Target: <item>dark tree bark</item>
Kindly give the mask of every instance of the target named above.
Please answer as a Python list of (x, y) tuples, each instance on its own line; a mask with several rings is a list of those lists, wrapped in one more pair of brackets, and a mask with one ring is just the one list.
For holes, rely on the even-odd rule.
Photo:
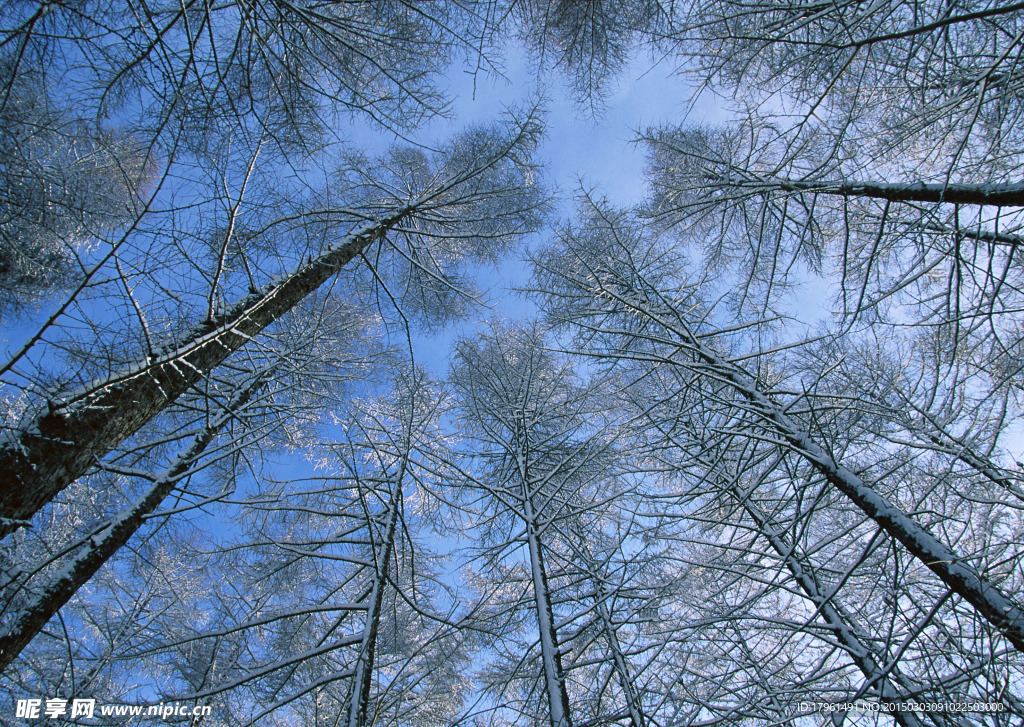
[(847, 197), (864, 197), (896, 202), (925, 202), (976, 205), (1017, 207), (1024, 206), (1024, 184), (986, 185), (955, 184), (897, 183), (845, 181), (806, 181), (769, 178), (763, 181), (737, 182), (733, 184), (737, 189), (746, 190), (774, 189), (786, 192), (806, 192)]
[(44, 587), (31, 604), (22, 609), (14, 619), (0, 634), (0, 672), (8, 666), (70, 598), (138, 531), (147, 516), (154, 512), (177, 485), (193, 468), (198, 459), (223, 428), (265, 383), (262, 378), (258, 378), (237, 395), (176, 460), (169, 468), (158, 476), (143, 496), (130, 507), (121, 512), (91, 534), (57, 576)]
[(394, 225), (413, 212), (413, 207), (403, 207), (392, 215), (353, 232), (343, 244), (331, 248), (279, 282), (275, 281), (239, 300), (222, 316), (191, 329), (163, 349), (167, 352), (155, 359), (149, 359), (49, 405), (49, 410), (37, 417), (34, 423), (0, 445), (0, 480), (6, 484), (0, 495), (0, 536), (6, 535), (32, 516), (100, 458), (139, 429), (260, 332), (289, 311), (364, 250), (385, 236)]

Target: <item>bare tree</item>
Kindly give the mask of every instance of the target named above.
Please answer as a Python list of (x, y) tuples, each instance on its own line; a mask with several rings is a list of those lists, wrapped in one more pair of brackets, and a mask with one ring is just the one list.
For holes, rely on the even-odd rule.
[[(635, 402), (648, 420), (642, 437), (668, 471), (679, 470), (681, 485), (693, 480), (700, 484), (678, 495), (674, 510), (667, 511), (665, 517), (706, 523), (705, 528), (724, 538), (719, 526), (741, 531), (748, 529), (752, 538), (765, 540), (793, 581), (795, 588), (813, 604), (815, 610), (800, 628), (816, 629), (816, 618), (824, 624), (823, 640), (839, 645), (865, 677), (862, 687), (848, 697), (848, 702), (862, 694), (874, 694), (879, 700), (909, 703), (920, 698), (923, 686), (902, 674), (898, 662), (886, 663), (889, 659), (856, 611), (864, 612), (866, 604), (859, 602), (857, 610), (847, 607), (832, 584), (834, 571), (842, 564), (823, 564), (808, 556), (800, 544), (812, 531), (812, 512), (823, 509), (820, 497), (803, 506), (799, 502), (790, 511), (783, 495), (769, 485), (772, 472), (784, 456), (768, 447), (749, 446), (735, 454), (713, 432), (696, 433), (695, 426), (708, 426), (697, 416), (684, 415), (678, 402), (662, 407), (647, 397), (653, 394), (657, 401), (665, 401), (664, 394), (648, 384)], [(743, 545), (735, 534), (730, 537), (730, 549), (744, 554), (745, 568), (751, 568), (756, 545)], [(919, 725), (922, 721), (912, 712), (893, 714), (897, 724)], [(719, 569), (730, 561), (730, 555), (722, 553), (714, 560)], [(672, 494), (662, 493), (656, 499), (662, 507), (672, 502)], [(771, 584), (770, 590), (786, 588), (767, 575), (759, 577)], [(768, 494), (758, 497), (758, 490), (768, 490)], [(802, 675), (805, 685), (809, 685), (808, 675)], [(749, 578), (760, 578), (751, 571)], [(660, 379), (653, 375), (648, 382)]]
[(527, 47), (533, 51), (539, 75), (549, 73), (549, 67), (558, 68), (567, 78), (579, 102), (587, 105), (591, 113), (599, 113), (608, 85), (629, 61), (639, 46), (656, 44), (662, 37), (670, 35), (679, 19), (679, 12), (674, 3), (660, 0), (630, 0), (626, 2), (608, 2), (602, 1), (581, 3), (570, 0), (518, 0), (511, 3), (508, 11), (516, 22), (516, 30)]
[[(339, 415), (339, 440), (302, 445), (327, 473), (277, 482), (263, 473), (263, 484), (205, 500), (210, 519), (236, 518), (239, 527), (215, 540), (174, 527), (181, 506), (155, 514), (169, 537), (152, 532), (134, 548), (144, 559), (137, 568), (124, 569), (134, 556), (122, 549), (90, 583), (94, 593), (81, 593), (61, 611), (61, 624), (96, 624), (64, 647), (80, 672), (107, 671), (113, 683), (93, 685), (91, 693), (102, 701), (138, 701), (119, 694), (117, 690), (158, 670), (167, 675), (158, 698), (227, 710), (229, 724), (246, 724), (287, 715), (317, 724), (333, 724), (338, 720), (413, 723), (438, 719), (459, 709), (455, 693), (467, 684), (459, 675), (466, 640), (456, 630), (429, 551), (415, 531), (419, 517), (406, 506), (404, 497), (416, 494), (417, 483), (434, 478), (441, 442), (434, 421), (439, 411), (437, 393), (421, 374), (399, 375), (393, 389), (352, 399), (335, 392), (351, 409)], [(49, 659), (52, 664), (21, 685), (28, 693), (77, 695), (60, 686), (59, 658), (54, 660), (55, 633), (32, 642), (18, 662), (24, 674)], [(142, 620), (129, 608), (120, 612), (109, 603), (111, 585), (138, 589), (144, 609), (148, 582), (155, 575), (176, 587), (156, 597), (160, 613)], [(104, 623), (133, 625), (120, 638), (108, 633)], [(270, 390), (284, 382), (279, 369), (269, 368), (276, 381), (259, 385)], [(287, 407), (270, 421), (276, 426), (290, 422)], [(194, 571), (176, 582), (172, 576), (183, 569)]]
[(628, 505), (638, 483), (616, 441), (619, 432), (605, 380), (579, 378), (560, 356), (544, 348), (544, 335), (538, 327), (495, 324), (490, 332), (458, 343), (452, 375), (459, 415), (467, 440), (467, 475), (461, 496), (479, 540), (471, 560), (482, 603), (467, 622), (488, 634), (484, 642), (496, 655), (480, 678), (499, 709), (553, 724), (602, 723), (626, 720), (635, 727), (648, 724), (642, 681), (651, 660), (643, 654), (643, 635), (634, 621), (664, 587), (650, 571), (654, 556), (645, 545)]
[[(72, 115), (48, 92), (40, 72), (28, 72), (11, 79), (0, 101), (0, 158), (3, 162), (0, 177), (0, 283), (0, 308), (16, 311), (83, 272), (78, 251), (102, 232), (123, 226), (134, 217), (139, 190), (146, 182), (145, 156), (133, 138), (121, 132), (92, 127)], [(13, 62), (10, 58), (0, 61), (0, 75), (7, 77)]]
[[(645, 727), (651, 718), (647, 711), (654, 708), (646, 686), (651, 670), (658, 669), (651, 655), (657, 648), (648, 634), (651, 615), (673, 594), (672, 579), (659, 567), (663, 549), (661, 542), (651, 536), (644, 518), (637, 516), (637, 499), (620, 492), (618, 497), (592, 510), (582, 502), (576, 517), (555, 523), (552, 529), (558, 533), (558, 568), (566, 585), (559, 598), (577, 603), (579, 611), (562, 628), (562, 644), (566, 651), (567, 670), (576, 688), (573, 692), (574, 710), (588, 723), (626, 720), (631, 727)], [(621, 490), (612, 485), (605, 494)]]
[[(651, 367), (680, 371), (680, 384), (697, 387), (706, 381), (719, 391), (705, 390), (705, 402), (725, 415), (724, 430), (739, 438), (783, 443), (829, 487), (841, 493), (879, 528), (901, 544), (954, 593), (964, 598), (1017, 649), (1021, 648), (1019, 629), (1020, 607), (985, 577), (982, 553), (957, 554), (879, 491), (880, 483), (864, 479), (871, 468), (885, 473), (886, 466), (858, 466), (864, 477), (842, 465), (841, 450), (850, 446), (837, 429), (834, 440), (819, 440), (815, 435), (829, 406), (824, 396), (819, 407), (812, 380), (803, 392), (788, 392), (774, 382), (779, 373), (771, 364), (773, 353), (759, 349), (750, 354), (736, 348), (745, 332), (755, 332), (755, 322), (734, 327), (731, 335), (715, 329), (711, 312), (698, 293), (699, 284), (686, 284), (684, 263), (666, 247), (642, 241), (636, 224), (598, 211), (581, 230), (563, 233), (559, 244), (538, 260), (538, 287), (547, 299), (552, 320), (572, 324), (592, 355), (610, 359), (625, 358), (648, 362)], [(750, 357), (759, 368), (751, 372), (736, 362)], [(854, 401), (854, 392), (843, 392)], [(729, 335), (728, 344), (719, 337)]]
[(895, 1), (867, 6), (852, 2), (810, 6), (801, 3), (723, 2), (711, 0), (692, 5), (676, 38), (678, 50), (698, 76), (720, 89), (756, 103), (776, 93), (799, 102), (795, 113), (802, 118), (824, 118), (833, 134), (863, 145), (861, 151), (864, 156), (888, 155), (894, 162), (909, 155), (912, 163), (925, 159), (938, 166), (956, 171), (980, 158), (984, 164), (999, 163), (1000, 149), (1019, 148), (1019, 113), (1021, 5), (1010, 3), (947, 4), (931, 1), (910, 6)]
[(685, 28), (672, 39), (688, 70), (718, 92), (734, 97), (738, 122), (712, 129), (693, 124), (673, 125), (647, 133), (655, 193), (648, 213), (679, 231), (681, 240), (703, 238), (711, 267), (735, 275), (748, 311), (779, 311), (779, 300), (813, 273), (835, 287), (840, 295), (831, 311), (849, 325), (888, 326), (894, 335), (905, 335), (906, 315), (925, 326), (945, 328), (957, 355), (973, 356), (976, 368), (999, 378), (988, 362), (1007, 359), (1020, 344), (1012, 312), (1019, 307), (1019, 184), (1022, 146), (1017, 123), (1021, 108), (1015, 87), (1020, 59), (1021, 7), (1003, 4), (947, 5), (943, 3), (806, 6), (797, 4), (719, 3), (712, 0), (688, 8)]
[(573, 462), (574, 455), (585, 461), (586, 455), (572, 437), (583, 426), (577, 408), (584, 400), (572, 383), (569, 373), (541, 349), (539, 331), (509, 329), (484, 339), (463, 341), (456, 352), (454, 383), (466, 426), (481, 439), (484, 468), (481, 484), (488, 499), (486, 506), (500, 519), (503, 536), (490, 560), (503, 572), (502, 581), (513, 575), (500, 565), (501, 551), (523, 540), (527, 547), (527, 571), (524, 575), (535, 615), (536, 641), (540, 647), (546, 711), (550, 727), (570, 727), (573, 723), (559, 643), (557, 618), (553, 602), (545, 533), (548, 525), (562, 513), (571, 494), (567, 479), (572, 479), (583, 462)]
[[(112, 447), (136, 431), (229, 356), (322, 285), (356, 256), (369, 261), (384, 253), (388, 233), (396, 242), (397, 267), (406, 272), (411, 297), (415, 303), (424, 284), (444, 290), (452, 284), (444, 279), (466, 259), (492, 259), (537, 224), (545, 201), (528, 158), (539, 131), (532, 113), (500, 130), (475, 130), (460, 137), (432, 160), (420, 152), (395, 152), (385, 170), (402, 176), (374, 179), (361, 169), (357, 193), (363, 203), (354, 210), (336, 207), (303, 214), (301, 225), (316, 221), (344, 235), (340, 243), (327, 243), (311, 260), (245, 295), (221, 313), (212, 309), (206, 319), (195, 323), (143, 359), (73, 392), (51, 392), (45, 410), (7, 434), (0, 460), (7, 480), (19, 484), (3, 493), (2, 513), (9, 520), (5, 533), (34, 513)], [(273, 221), (263, 233), (273, 235), (275, 226), (290, 226), (292, 219)], [(421, 306), (437, 306), (436, 301), (426, 300)]]
[(440, 113), (445, 103), (433, 83), (458, 51), (484, 53), (487, 49), (474, 43), (486, 13), (477, 13), (476, 3), (440, 3), (425, 5), (401, 1), (380, 3), (360, 2), (326, 6), (281, 4), (252, 8), (233, 3), (199, 8), (152, 1), (132, 8), (101, 4), (86, 15), (67, 8), (32, 9), (28, 6), (11, 6), (3, 11), (4, 44), (17, 50), (10, 72), (17, 75), (33, 64), (63, 80), (91, 111), (108, 114), (130, 112), (144, 129), (158, 133), (186, 130), (195, 149), (219, 133), (218, 124), (245, 116), (269, 130), (283, 143), (308, 146), (324, 131), (323, 104), (366, 115), (380, 123), (406, 129), (415, 127), (423, 117)]
[[(368, 374), (380, 356), (367, 342), (364, 318), (322, 299), (318, 309), (308, 301), (296, 327), (279, 327), (258, 346), (250, 347), (246, 356), (233, 359), (222, 372), (186, 393), (155, 430), (131, 440), (104, 461), (54, 509), (53, 522), (47, 528), (20, 534), (6, 543), (3, 554), (7, 579), (4, 595), (3, 659), (5, 667), (75, 593), (131, 542), (138, 542), (137, 532), (142, 528), (149, 538), (171, 519), (194, 517), (195, 511), (232, 497), (242, 481), (259, 471), (262, 456), (307, 438), (325, 406), (329, 406), (343, 385)], [(156, 521), (156, 531), (145, 525)]]
[[(731, 127), (710, 129), (697, 127), (658, 130), (648, 139), (655, 196), (647, 212), (661, 224), (673, 227), (683, 240), (702, 235), (709, 265), (717, 269), (741, 268), (739, 283), (774, 300), (811, 274), (837, 279), (838, 313), (851, 327), (860, 319), (897, 328), (910, 312), (924, 325), (951, 325), (966, 348), (979, 345), (1006, 352), (1018, 345), (1006, 322), (1019, 297), (1017, 254), (1019, 220), (1013, 208), (1020, 202), (1018, 184), (1000, 182), (1002, 171), (983, 183), (960, 183), (939, 170), (903, 183), (859, 181), (856, 168), (865, 160), (849, 149), (835, 149), (823, 133), (790, 132), (765, 120), (750, 119)], [(879, 165), (869, 165), (865, 174), (879, 173)]]
[(190, 473), (196, 462), (230, 420), (238, 416), (240, 411), (265, 382), (257, 378), (224, 406), (222, 413), (214, 416), (206, 427), (168, 469), (154, 477), (152, 487), (133, 505), (115, 516), (80, 541), (81, 545), (70, 549), (77, 552), (66, 564), (63, 571), (44, 586), (38, 594), (33, 594), (33, 603), (24, 605), (0, 636), (0, 670), (6, 667), (79, 588), (83, 586), (110, 557), (127, 542), (143, 523), (144, 518), (152, 514), (184, 477)]

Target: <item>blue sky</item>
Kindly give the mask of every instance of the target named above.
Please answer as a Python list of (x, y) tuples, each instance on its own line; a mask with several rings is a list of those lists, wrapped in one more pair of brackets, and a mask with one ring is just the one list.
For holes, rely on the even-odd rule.
[[(581, 186), (621, 208), (641, 203), (645, 194), (643, 149), (634, 143), (637, 134), (650, 126), (688, 119), (709, 122), (723, 121), (728, 115), (715, 98), (706, 95), (690, 108), (693, 91), (666, 61), (655, 65), (648, 57), (637, 56), (610, 84), (599, 116), (573, 100), (570, 88), (557, 75), (548, 74), (548, 86), (542, 90), (546, 112), (546, 136), (535, 157), (545, 165), (547, 182), (557, 193), (554, 221), (571, 218), (575, 210), (574, 196)], [(535, 73), (520, 48), (507, 49), (503, 77), (471, 74), (456, 65), (447, 78), (453, 101), (451, 118), (436, 120), (414, 138), (434, 143), (471, 124), (486, 124), (497, 120), (506, 108), (528, 104), (538, 93)], [(416, 358), (439, 375), (445, 375), (451, 343), (494, 316), (510, 319), (533, 316), (535, 308), (510, 290), (527, 282), (528, 270), (521, 256), (512, 255), (497, 270), (482, 270), (477, 283), (487, 291), (491, 308), (479, 310), (468, 321), (430, 335), (416, 335)], [(383, 143), (380, 135), (370, 139), (370, 133), (352, 125), (353, 138), (375, 145)], [(528, 239), (527, 247), (539, 246), (550, 232), (548, 228)]]

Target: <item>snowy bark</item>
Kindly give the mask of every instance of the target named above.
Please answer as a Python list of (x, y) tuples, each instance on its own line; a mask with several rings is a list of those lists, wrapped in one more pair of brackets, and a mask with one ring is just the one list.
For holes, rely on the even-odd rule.
[(258, 379), (240, 393), (195, 439), (188, 449), (181, 453), (170, 467), (157, 477), (143, 496), (130, 507), (115, 516), (96, 532), (90, 536), (68, 563), (0, 633), (0, 672), (8, 666), (80, 587), (84, 585), (118, 549), (122, 547), (142, 525), (146, 516), (154, 512), (184, 476), (188, 474), (200, 456), (223, 428), (249, 400), (264, 383), (263, 379)]
[[(725, 476), (716, 477), (716, 485), (730, 494), (754, 522), (759, 533), (764, 537), (781, 560), (804, 595), (816, 606), (821, 617), (847, 652), (866, 680), (866, 688), (871, 689), (884, 701), (912, 702), (906, 693), (914, 690), (906, 685), (893, 685), (901, 679), (894, 667), (887, 669), (883, 668), (869, 642), (861, 638), (861, 630), (847, 610), (837, 599), (834, 593), (823, 593), (813, 572), (806, 564), (806, 558), (794, 543), (789, 543), (782, 534), (782, 527), (751, 501), (752, 490), (744, 491)], [(921, 727), (921, 722), (914, 713), (894, 712), (892, 716), (896, 722), (904, 727)], [(696, 454), (696, 460), (713, 471), (715, 462)]]
[(379, 631), (381, 611), (385, 589), (388, 581), (389, 568), (393, 553), (400, 506), (402, 473), (396, 478), (388, 505), (384, 542), (380, 546), (376, 555), (377, 563), (373, 586), (365, 619), (362, 638), (346, 707), (348, 727), (365, 727), (367, 723), (370, 695), (372, 685), (377, 636)]
[(664, 314), (651, 310), (651, 302), (644, 297), (637, 299), (628, 284), (601, 284), (601, 293), (616, 300), (630, 310), (659, 325), (672, 336), (671, 343), (696, 359), (693, 363), (681, 361), (674, 355), (666, 359), (666, 364), (691, 368), (701, 375), (727, 384), (747, 401), (747, 408), (770, 427), (795, 452), (802, 456), (834, 487), (845, 495), (886, 533), (899, 542), (929, 569), (953, 592), (968, 602), (1019, 651), (1024, 652), (1024, 610), (923, 527), (877, 492), (873, 487), (833, 458), (825, 448), (813, 441), (806, 428), (760, 390), (756, 380), (737, 365), (724, 359), (700, 340), (675, 311)]
[[(817, 607), (823, 619), (846, 650), (865, 677), (867, 685), (884, 701), (911, 702), (910, 698), (894, 686), (889, 676), (890, 670), (882, 668), (869, 646), (861, 639), (852, 618), (832, 594), (823, 594), (814, 576), (804, 565), (797, 549), (781, 536), (779, 527), (749, 501), (749, 494), (735, 493), (744, 510), (752, 519), (778, 556), (782, 559), (793, 578), (809, 600)], [(904, 727), (921, 727), (921, 722), (913, 712), (893, 712), (892, 716), (896, 722)]]
[(966, 239), (988, 244), (1013, 247), (1024, 247), (1024, 236), (1009, 233), (995, 232), (965, 227), (956, 228), (934, 224), (916, 223), (913, 228), (950, 237), (958, 236)]
[(609, 596), (601, 583), (598, 580), (595, 584), (596, 590), (595, 601), (612, 657), (614, 668), (619, 677), (629, 712), (631, 727), (646, 727), (646, 719), (643, 713), (640, 701), (633, 683), (628, 664), (622, 650), (607, 604)]
[(361, 227), (340, 244), (329, 249), (282, 280), (274, 280), (235, 303), (224, 315), (181, 334), (159, 357), (150, 358), (49, 405), (49, 410), (23, 431), (0, 442), (0, 480), (6, 485), (0, 493), (0, 538), (31, 517), (76, 478), (85, 473), (92, 464), (140, 428), (244, 344), (290, 310), (412, 212), (412, 207), (403, 207), (390, 216)]
[[(532, 501), (527, 493), (523, 503), (529, 551), (530, 556), (539, 634), (545, 678), (545, 687), (548, 696), (550, 727), (572, 727), (568, 696), (565, 689), (564, 674), (558, 649), (558, 643), (551, 600), (544, 563), (540, 536)], [(527, 485), (524, 480), (524, 490)]]
[(684, 326), (669, 323), (667, 327), (680, 337), (680, 344), (699, 358), (704, 364), (697, 364), (702, 372), (728, 384), (746, 399), (754, 412), (774, 429), (791, 448), (803, 457), (888, 534), (903, 545), (955, 593), (971, 603), (980, 615), (995, 627), (1020, 651), (1024, 652), (1024, 611), (1015, 603), (904, 512), (894, 506), (861, 478), (838, 462), (822, 447), (813, 441), (804, 427), (758, 389), (756, 381), (739, 367), (723, 359), (705, 345)]

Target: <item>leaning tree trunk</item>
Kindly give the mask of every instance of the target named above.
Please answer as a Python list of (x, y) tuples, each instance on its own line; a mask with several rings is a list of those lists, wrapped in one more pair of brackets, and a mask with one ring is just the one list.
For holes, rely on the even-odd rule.
[[(904, 684), (902, 676), (892, 668), (884, 668), (869, 638), (864, 637), (848, 610), (838, 600), (835, 594), (822, 592), (817, 579), (805, 556), (794, 542), (788, 542), (784, 536), (782, 526), (751, 501), (752, 488), (745, 491), (725, 475), (715, 475), (714, 484), (729, 494), (754, 522), (760, 535), (764, 537), (781, 560), (804, 595), (815, 605), (823, 620), (866, 679), (865, 688), (874, 690), (882, 701), (910, 702), (916, 689), (911, 685)], [(891, 716), (901, 727), (921, 727), (921, 722), (913, 712), (894, 712)], [(701, 453), (691, 455), (693, 459), (713, 472), (716, 464)]]
[(787, 192), (805, 192), (850, 197), (862, 197), (879, 199), (894, 202), (924, 202), (974, 205), (1024, 207), (1024, 184), (988, 185), (865, 182), (844, 180), (828, 181), (811, 181), (776, 179), (762, 181), (741, 181), (733, 185), (739, 188), (759, 191), (765, 189), (775, 189)]
[(291, 309), (414, 210), (408, 205), (390, 216), (365, 225), (349, 235), (343, 243), (331, 248), (279, 281), (273, 281), (236, 302), (224, 315), (188, 330), (165, 348), (165, 354), (141, 361), (54, 403), (28, 427), (0, 442), (0, 481), (5, 485), (0, 492), (0, 537), (8, 534), (31, 517), (100, 458), (139, 429), (243, 345)]
[[(892, 683), (900, 677), (878, 661), (869, 641), (862, 639), (858, 629), (849, 613), (837, 600), (833, 594), (823, 593), (812, 571), (806, 567), (797, 548), (780, 535), (781, 528), (749, 501), (749, 493), (738, 493), (732, 492), (776, 553), (782, 559), (794, 580), (809, 600), (814, 603), (826, 624), (845, 649), (866, 679), (865, 687), (874, 690), (882, 701), (911, 702), (910, 690), (905, 692)], [(896, 723), (904, 727), (921, 727), (921, 722), (913, 712), (897, 712), (890, 713)]]
[(125, 544), (185, 476), (191, 471), (198, 459), (223, 428), (265, 383), (262, 378), (258, 378), (224, 407), (222, 413), (212, 420), (187, 449), (179, 455), (171, 466), (157, 477), (144, 495), (131, 506), (113, 517), (106, 524), (90, 535), (54, 578), (20, 610), (14, 618), (0, 633), (0, 672), (8, 666), (80, 587), (88, 581), (118, 549)]
[[(908, 693), (900, 690), (891, 682), (898, 677), (880, 664), (867, 642), (861, 639), (856, 626), (845, 608), (837, 602), (833, 595), (823, 593), (813, 575), (803, 564), (798, 556), (798, 551), (775, 531), (772, 524), (759, 517), (751, 506), (744, 505), (744, 509), (758, 525), (761, 533), (767, 538), (772, 548), (784, 562), (791, 575), (805, 595), (818, 609), (826, 623), (865, 677), (867, 686), (876, 691), (882, 701), (912, 702)], [(918, 727), (922, 724), (913, 712), (898, 712), (890, 713), (894, 720), (904, 727)]]
[(673, 356), (665, 360), (666, 364), (694, 369), (699, 375), (725, 383), (746, 400), (745, 408), (761, 420), (796, 453), (805, 459), (834, 487), (845, 495), (886, 533), (897, 541), (930, 570), (953, 592), (966, 600), (1019, 651), (1024, 652), (1024, 610), (949, 548), (904, 512), (892, 504), (872, 486), (840, 463), (823, 447), (813, 440), (806, 428), (760, 390), (756, 380), (735, 363), (727, 360), (702, 342), (676, 313), (668, 317), (650, 310), (647, 299), (633, 300), (627, 286), (614, 290), (602, 283), (602, 292), (636, 313), (661, 326), (672, 338), (666, 342), (678, 347), (679, 352), (696, 358), (691, 364)]

